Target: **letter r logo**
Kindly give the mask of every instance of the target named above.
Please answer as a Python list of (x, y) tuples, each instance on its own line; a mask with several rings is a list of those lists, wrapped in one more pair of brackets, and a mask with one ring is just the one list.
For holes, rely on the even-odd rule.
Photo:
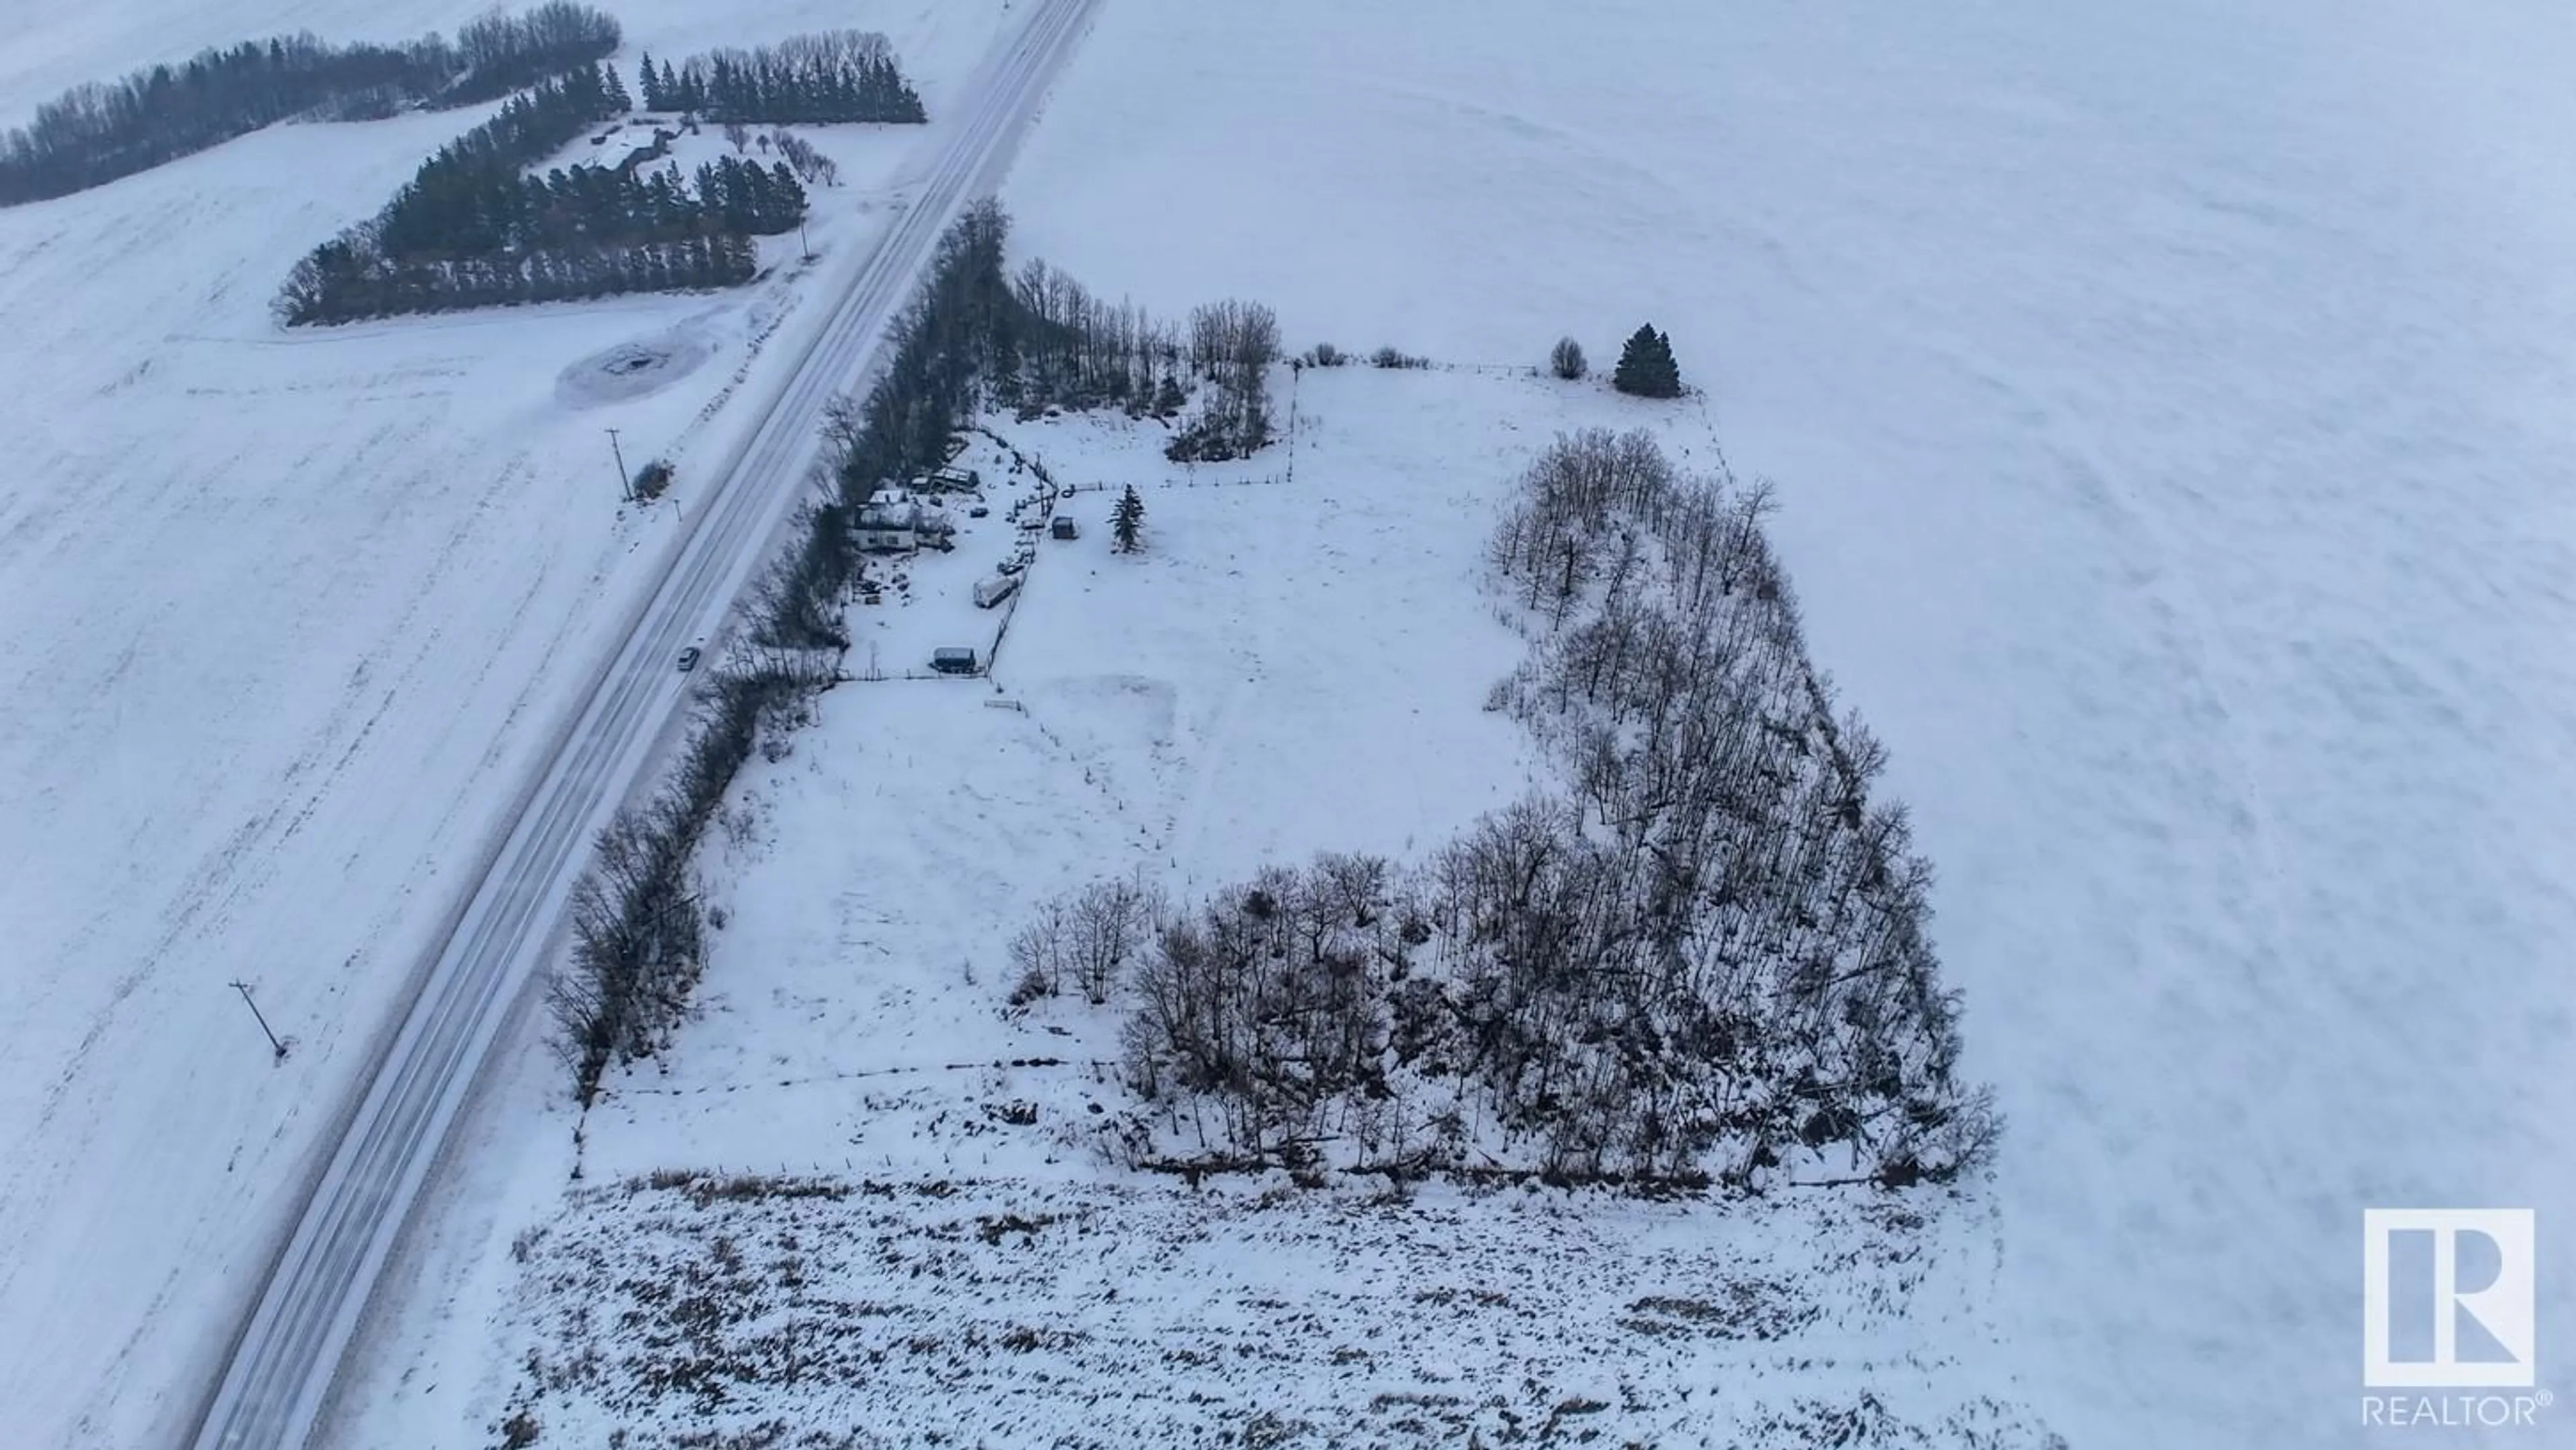
[(2365, 1387), (2530, 1387), (2536, 1378), (2536, 1216), (2530, 1209), (2369, 1209), (2364, 1213)]

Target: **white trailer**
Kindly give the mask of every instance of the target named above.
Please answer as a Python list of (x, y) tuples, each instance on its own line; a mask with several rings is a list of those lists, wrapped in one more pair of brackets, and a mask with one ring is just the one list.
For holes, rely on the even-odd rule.
[(1019, 579), (1012, 575), (997, 575), (978, 581), (973, 588), (973, 601), (978, 608), (993, 608), (1010, 596), (1019, 587)]

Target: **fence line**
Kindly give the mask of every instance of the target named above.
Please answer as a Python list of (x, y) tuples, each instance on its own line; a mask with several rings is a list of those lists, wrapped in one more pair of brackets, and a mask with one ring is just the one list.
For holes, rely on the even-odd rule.
[(1299, 384), (1302, 377), (1303, 368), (1292, 368), (1291, 395), (1291, 412), (1287, 430), (1286, 446), (1287, 450), (1286, 480), (1293, 485), (1299, 418)]
[[(1150, 480), (1137, 485), (1141, 491), (1178, 488), (1259, 486), (1281, 486), (1292, 481), (1288, 474), (1274, 473), (1255, 478), (1233, 478), (1165, 480)], [(1059, 493), (1094, 493), (1132, 486), (1127, 482), (1115, 483), (1095, 481), (1062, 485), (1058, 489)]]

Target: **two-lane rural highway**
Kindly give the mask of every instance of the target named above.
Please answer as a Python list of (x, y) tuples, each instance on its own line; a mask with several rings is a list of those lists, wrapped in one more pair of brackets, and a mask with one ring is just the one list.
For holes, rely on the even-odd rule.
[(528, 990), (597, 832), (630, 795), (686, 700), (676, 652), (694, 639), (713, 636), (781, 537), (820, 453), (819, 419), (832, 396), (867, 384), (888, 325), (925, 269), (943, 230), (968, 204), (994, 192), (1048, 81), (1072, 50), (1097, 0), (1040, 0), (970, 80), (955, 125), (905, 211), (863, 264), (778, 399), (712, 491), (693, 503), (686, 536), (558, 747), (437, 957), (276, 1261), (194, 1436), (195, 1450), (300, 1450), (311, 1433), (376, 1282), (501, 1025)]

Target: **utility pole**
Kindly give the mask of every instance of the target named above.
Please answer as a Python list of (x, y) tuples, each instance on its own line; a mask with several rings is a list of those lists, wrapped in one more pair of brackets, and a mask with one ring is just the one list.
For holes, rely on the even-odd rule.
[(810, 264), (814, 259), (814, 254), (810, 246), (810, 242), (807, 238), (805, 222), (800, 219), (799, 227), (800, 235), (800, 243), (803, 253), (802, 261)]
[(229, 984), (238, 990), (272, 1045), (276, 1059), (282, 1061), (288, 1054), (288, 1046), (278, 1039), (257, 1008), (247, 984), (237, 980)]
[(634, 501), (630, 475), (627, 472), (622, 460), (622, 452), (618, 444), (618, 429), (609, 428), (604, 430), (608, 435), (612, 444), (612, 450), (621, 482), (621, 496), (624, 501), (630, 503)]

